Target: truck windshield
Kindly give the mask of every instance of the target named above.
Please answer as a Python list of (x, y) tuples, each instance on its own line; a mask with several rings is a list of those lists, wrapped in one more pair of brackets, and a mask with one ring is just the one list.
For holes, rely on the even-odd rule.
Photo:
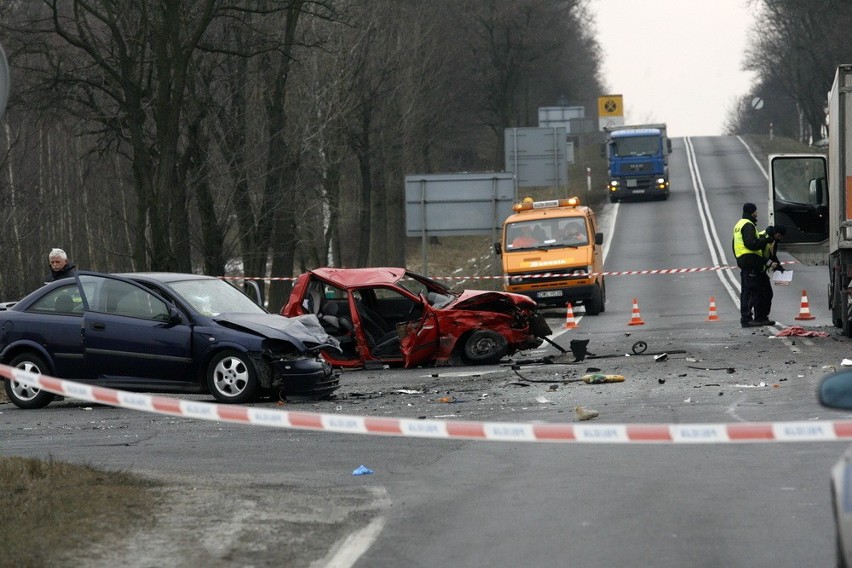
[(655, 155), (660, 153), (660, 137), (656, 136), (635, 136), (615, 139), (612, 144), (612, 149), (613, 155), (622, 157), (633, 156), (648, 156)]
[(569, 218), (556, 218), (517, 222), (508, 224), (505, 230), (505, 250), (512, 251), (531, 249), (569, 247), (576, 247), (589, 244), (588, 231), (584, 219), (580, 217), (573, 217)]

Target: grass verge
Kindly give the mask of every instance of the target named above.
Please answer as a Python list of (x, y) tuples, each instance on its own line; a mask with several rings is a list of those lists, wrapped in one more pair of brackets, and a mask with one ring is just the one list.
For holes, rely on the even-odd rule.
[(76, 564), (73, 557), (75, 550), (83, 549), (94, 542), (103, 543), (122, 536), (149, 522), (156, 504), (153, 491), (157, 484), (123, 472), (104, 472), (89, 466), (81, 466), (50, 460), (42, 460), (16, 457), (0, 457), (0, 550), (5, 564), (20, 567), (33, 567)]

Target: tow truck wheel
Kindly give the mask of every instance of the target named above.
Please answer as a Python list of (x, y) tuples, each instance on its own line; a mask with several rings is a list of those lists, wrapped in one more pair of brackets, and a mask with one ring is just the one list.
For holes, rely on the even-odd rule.
[(599, 315), (603, 310), (603, 293), (600, 284), (595, 284), (592, 292), (592, 296), (585, 304), (585, 313), (592, 316)]

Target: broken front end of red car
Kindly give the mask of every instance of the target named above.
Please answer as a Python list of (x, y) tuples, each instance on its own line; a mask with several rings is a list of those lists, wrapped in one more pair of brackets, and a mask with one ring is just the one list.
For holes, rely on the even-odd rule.
[(282, 315), (316, 314), (328, 332), (340, 341), (342, 353), (327, 351), (322, 354), (331, 364), (341, 367), (358, 367), (378, 365), (401, 365), (407, 367), (431, 364), (494, 364), (507, 355), (539, 346), (551, 331), (534, 302), (525, 296), (501, 292), (475, 291), (453, 292), (437, 281), (397, 268), (334, 269), (326, 268), (309, 272), (298, 278), (288, 303), (282, 311)]

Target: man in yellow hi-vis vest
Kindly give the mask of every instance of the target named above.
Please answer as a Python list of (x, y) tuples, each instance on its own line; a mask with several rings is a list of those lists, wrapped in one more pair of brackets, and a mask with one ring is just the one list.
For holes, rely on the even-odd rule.
[[(774, 231), (768, 231), (759, 237), (756, 225), (757, 217), (757, 206), (752, 203), (744, 203), (743, 208), (743, 216), (735, 225), (733, 231), (732, 248), (741, 272), (740, 310), (742, 327), (756, 327), (768, 325), (774, 325), (774, 321), (768, 319), (771, 302), (771, 286), (764, 265), (763, 253), (768, 244), (774, 241)], [(770, 287), (767, 295), (767, 286)]]

